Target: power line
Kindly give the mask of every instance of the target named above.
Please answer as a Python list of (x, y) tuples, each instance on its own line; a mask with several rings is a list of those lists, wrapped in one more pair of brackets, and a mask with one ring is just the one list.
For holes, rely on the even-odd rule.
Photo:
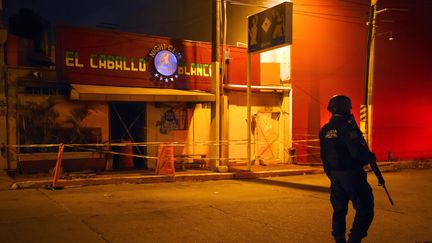
[(371, 5), (363, 3), (351, 0), (339, 0), (340, 2), (344, 2), (358, 5), (368, 7)]
[[(363, 7), (370, 7), (368, 6), (370, 5), (361, 3), (354, 1), (342, 0), (338, 0), (340, 1), (333, 1), (336, 2), (342, 2), (342, 4), (326, 4), (304, 3), (296, 3), (292, 2), (294, 6), (298, 6), (323, 7), (327, 7), (348, 8), (357, 8), (359, 9)], [(236, 5), (248, 6), (262, 8), (268, 8), (269, 6), (269, 1), (263, 1), (241, 0), (226, 0), (226, 2)], [(281, 2), (279, 1), (274, 1), (273, 5), (279, 4)], [(351, 5), (347, 5), (343, 3), (354, 4), (355, 4), (355, 6)]]
[(294, 12), (294, 14), (302, 15), (312, 17), (324, 19), (340, 22), (353, 24), (360, 25), (365, 25), (365, 24), (361, 22), (357, 22), (353, 21), (345, 20), (338, 18), (325, 17), (314, 14), (302, 13), (298, 13)]
[(341, 5), (325, 4), (301, 4), (295, 3), (292, 5), (300, 7), (320, 7), (337, 8), (354, 9), (365, 9), (364, 7), (356, 6)]
[(299, 10), (294, 10), (294, 12), (308, 14), (321, 15), (334, 17), (338, 17), (354, 19), (362, 19), (367, 20), (366, 16), (364, 17), (345, 15), (332, 14), (328, 13), (316, 12), (303, 11)]

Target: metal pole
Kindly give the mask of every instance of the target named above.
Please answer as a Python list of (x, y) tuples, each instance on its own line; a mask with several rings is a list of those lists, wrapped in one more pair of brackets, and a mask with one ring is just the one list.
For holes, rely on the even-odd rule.
[(247, 98), (247, 167), (248, 171), (251, 171), (251, 55), (252, 54), (248, 53), (247, 62), (247, 90), (246, 94)]
[(373, 111), (372, 113), (373, 105), (372, 107), (373, 91), (374, 63), (374, 52), (375, 32), (376, 6), (377, 0), (371, 0), (370, 14), (369, 18), (368, 39), (367, 45), (365, 79), (364, 85), (365, 85), (364, 101), (361, 107), (361, 113), (360, 126), (365, 135), (370, 148), (372, 149), (372, 134), (373, 128), (372, 117)]
[(374, 57), (375, 51), (374, 53), (375, 39), (375, 33), (376, 11), (376, 4), (376, 0), (371, 2), (375, 3), (373, 5), (373, 10), (372, 29), (371, 34), (370, 55), (370, 59), (368, 87), (368, 101), (367, 105), (368, 107), (368, 124), (367, 122), (368, 130), (368, 138), (367, 142), (371, 150), (373, 147), (373, 135), (372, 137), (373, 131), (373, 92), (374, 70)]
[(3, 2), (4, 1), (0, 0), (0, 46), (1, 44), (0, 53), (0, 147), (3, 149), (0, 154), (0, 169), (10, 169), (9, 152), (8, 148), (9, 142), (9, 125), (8, 100), (8, 80), (6, 63), (5, 56), (5, 50), (3, 47), (7, 40), (7, 30), (3, 22), (3, 15), (2, 17), (3, 10)]
[(211, 133), (213, 144), (211, 147), (211, 168), (214, 172), (219, 165), (220, 157), (220, 85), (220, 65), (219, 61), (220, 29), (220, 22), (221, 0), (212, 0), (213, 2), (212, 10), (213, 14), (212, 25), (212, 91), (215, 95), (215, 102), (212, 102), (211, 107)]

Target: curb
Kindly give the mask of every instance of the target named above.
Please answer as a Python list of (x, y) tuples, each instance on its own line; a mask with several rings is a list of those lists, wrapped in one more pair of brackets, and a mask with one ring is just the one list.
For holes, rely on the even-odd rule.
[(7, 190), (9, 190), (11, 186), (14, 182), (12, 178), (10, 177), (9, 176), (5, 170), (0, 170), (0, 191)]
[[(105, 177), (101, 178), (94, 177), (92, 178), (64, 179), (60, 179), (58, 183), (60, 187), (87, 186), (94, 185), (121, 184), (127, 184), (162, 183), (172, 182), (195, 181), (222, 180), (235, 179), (252, 179), (266, 177), (286, 176), (295, 175), (318, 174), (323, 173), (323, 169), (294, 169), (292, 170), (260, 171), (254, 172), (234, 172), (212, 173), (198, 174), (176, 175), (173, 176), (169, 175), (152, 175), (130, 176)], [(11, 190), (22, 189), (29, 189), (48, 188), (52, 182), (51, 180), (39, 180), (35, 181), (30, 181), (14, 182), (10, 187)]]
[[(164, 183), (172, 182), (195, 181), (222, 180), (235, 179), (253, 179), (266, 177), (287, 176), (313, 174), (320, 174), (324, 173), (322, 167), (314, 169), (291, 169), (283, 170), (261, 171), (219, 172), (214, 172), (195, 174), (161, 175), (136, 175), (122, 176), (100, 177), (95, 176), (87, 178), (60, 179), (58, 183), (60, 187), (91, 186), (92, 185), (125, 184)], [(378, 165), (382, 173), (389, 172), (393, 172), (405, 169), (425, 169), (432, 168), (432, 160), (419, 160), (415, 161), (378, 162)], [(25, 181), (15, 182), (12, 180), (8, 180), (7, 186), (3, 184), (2, 188), (14, 190), (19, 189), (28, 189), (49, 188), (53, 181), (46, 179), (44, 180)], [(370, 172), (370, 169), (366, 171)]]
[[(381, 172), (393, 172), (405, 169), (427, 169), (432, 168), (432, 160), (417, 160), (415, 161), (399, 161), (379, 162), (377, 163), (379, 167)], [(370, 168), (366, 171), (371, 171)]]

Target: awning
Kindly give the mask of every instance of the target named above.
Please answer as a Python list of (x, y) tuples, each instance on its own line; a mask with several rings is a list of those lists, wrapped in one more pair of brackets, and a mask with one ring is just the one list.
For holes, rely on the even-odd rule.
[(71, 84), (71, 92), (70, 99), (75, 100), (98, 101), (119, 101), (142, 102), (210, 102), (215, 101), (215, 95), (213, 94), (201, 91), (191, 91), (172, 89), (146, 88), (136, 87), (100, 86), (102, 85), (91, 85)]

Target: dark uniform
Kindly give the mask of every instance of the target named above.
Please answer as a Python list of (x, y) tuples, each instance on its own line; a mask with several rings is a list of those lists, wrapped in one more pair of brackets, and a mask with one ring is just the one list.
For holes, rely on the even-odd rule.
[(323, 126), (319, 134), (320, 142), (321, 158), (323, 162), (325, 171), (331, 182), (331, 203), (333, 208), (332, 229), (332, 234), (337, 242), (345, 242), (346, 222), (346, 217), (349, 201), (352, 201), (356, 213), (349, 237), (349, 242), (360, 242), (362, 238), (366, 237), (368, 229), (373, 219), (374, 211), (374, 201), (371, 187), (368, 185), (366, 172), (363, 170), (363, 166), (375, 160), (375, 156), (369, 149), (366, 143), (353, 118), (350, 111), (351, 107), (351, 102), (347, 96), (335, 96), (339, 101), (345, 99), (343, 102), (350, 102), (338, 107), (331, 104), (332, 100), (330, 100), (328, 109), (332, 112), (332, 116), (329, 122)]

